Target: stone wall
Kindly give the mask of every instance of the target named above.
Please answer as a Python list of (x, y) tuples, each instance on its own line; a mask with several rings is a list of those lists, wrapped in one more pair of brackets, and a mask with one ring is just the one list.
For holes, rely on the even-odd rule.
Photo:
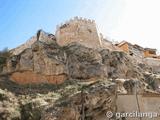
[[(131, 112), (138, 112), (142, 113), (140, 112), (146, 113), (144, 112), (153, 113), (159, 113), (160, 111), (159, 109), (160, 105), (160, 96), (156, 95), (151, 95), (153, 96), (147, 95), (138, 95), (136, 99), (136, 95), (118, 95), (117, 100), (117, 112), (125, 112), (125, 113), (129, 112), (133, 113)], [(152, 120), (150, 119), (152, 118), (146, 117), (142, 117), (144, 118), (139, 119), (141, 118), (125, 118), (128, 120)], [(160, 119), (160, 115), (159, 117), (153, 118), (152, 119), (157, 120), (159, 120)]]
[[(135, 95), (118, 95), (117, 98), (117, 102), (116, 100), (117, 104), (116, 102), (117, 108), (117, 113), (118, 113), (121, 112), (119, 113), (123, 112), (121, 113), (125, 112), (129, 112), (138, 111), (138, 107), (137, 102)], [(133, 118), (135, 119), (131, 118), (127, 118), (127, 120), (140, 120), (137, 118)]]
[(59, 26), (57, 26), (56, 36), (57, 42), (59, 45), (63, 46), (69, 44), (67, 43), (77, 42), (81, 44), (87, 46), (85, 47), (96, 48), (100, 48), (101, 46), (101, 41), (98, 34), (96, 26), (95, 21), (88, 19), (84, 19), (76, 17), (72, 20), (72, 19), (69, 21)]
[(32, 37), (25, 43), (16, 48), (11, 50), (11, 53), (14, 55), (18, 55), (26, 49), (32, 47), (30, 46), (38, 40), (42, 42), (49, 43), (50, 45), (53, 41), (54, 43), (53, 38), (55, 41), (55, 38), (57, 42), (60, 46), (64, 46), (70, 43), (75, 42), (79, 43), (87, 47), (92, 48), (103, 48), (113, 50), (119, 50), (119, 48), (115, 46), (110, 42), (106, 40), (103, 39), (103, 36), (100, 35), (97, 30), (96, 24), (94, 20), (78, 18), (79, 17), (75, 17), (75, 18), (70, 20), (59, 26), (57, 26), (57, 28), (55, 36), (53, 34), (49, 34), (41, 30), (38, 31), (36, 35)]

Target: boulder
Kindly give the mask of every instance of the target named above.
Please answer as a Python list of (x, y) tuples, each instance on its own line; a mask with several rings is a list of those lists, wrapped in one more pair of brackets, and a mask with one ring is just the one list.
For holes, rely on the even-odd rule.
[[(65, 53), (56, 45), (58, 44), (48, 44), (38, 41), (32, 45), (32, 47), (25, 50), (19, 55), (19, 59), (17, 60), (16, 58), (15, 63), (16, 61), (15, 67), (12, 71), (11, 79), (19, 83), (20, 84), (39, 83), (48, 83), (57, 84), (61, 83), (65, 80), (67, 79), (67, 70), (65, 64), (66, 59), (65, 57)], [(9, 69), (11, 68), (13, 67), (9, 67)]]

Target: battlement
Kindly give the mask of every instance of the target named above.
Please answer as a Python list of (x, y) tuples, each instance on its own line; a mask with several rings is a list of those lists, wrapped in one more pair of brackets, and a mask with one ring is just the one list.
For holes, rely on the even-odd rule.
[(57, 30), (62, 28), (67, 25), (77, 23), (78, 22), (80, 24), (95, 24), (95, 20), (85, 18), (76, 16), (76, 17), (73, 18), (67, 21), (56, 26)]
[(73, 17), (75, 18), (71, 19), (68, 21), (57, 26), (56, 35), (55, 33), (57, 42), (60, 46), (63, 46), (73, 42), (76, 42), (81, 44), (87, 47), (93, 48), (97, 48), (101, 47), (101, 40), (100, 40), (96, 25), (95, 21), (93, 20), (80, 17)]
[[(90, 48), (102, 48), (100, 47), (106, 48), (110, 48), (111, 44), (104, 41), (103, 40), (103, 36), (98, 33), (95, 21), (93, 20), (80, 17), (74, 17), (74, 18), (59, 25), (57, 25), (57, 28), (55, 36), (53, 34), (49, 34), (41, 30), (38, 31), (36, 35), (29, 39), (27, 42), (12, 50), (11, 49), (12, 54), (17, 55), (24, 51), (25, 49), (30, 48), (31, 48), (32, 44), (33, 44), (37, 41), (45, 42), (45, 43), (49, 44), (54, 43), (55, 40), (60, 46), (63, 46), (73, 42), (76, 42)], [(111, 48), (113, 48), (112, 46)]]

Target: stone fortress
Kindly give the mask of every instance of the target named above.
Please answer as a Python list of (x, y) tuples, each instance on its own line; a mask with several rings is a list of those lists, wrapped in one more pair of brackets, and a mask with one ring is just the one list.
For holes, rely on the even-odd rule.
[(59, 25), (57, 25), (57, 29), (55, 34), (57, 42), (60, 46), (63, 46), (73, 42), (76, 42), (81, 44), (87, 47), (92, 48), (98, 49), (99, 48), (106, 48), (112, 50), (120, 50), (120, 49), (112, 44), (113, 43), (103, 38), (103, 35), (100, 33), (99, 32), (96, 24), (94, 20), (82, 18), (83, 17), (73, 17), (75, 18), (71, 19), (63, 24)]
[[(104, 73), (108, 73), (106, 72), (117, 74), (120, 79), (116, 79), (117, 83), (121, 84), (118, 87), (121, 91), (127, 84), (128, 92), (124, 90), (124, 93), (116, 95), (117, 99), (117, 110), (120, 112), (133, 112), (133, 109), (137, 111), (159, 111), (159, 96), (156, 94), (152, 91), (148, 91), (148, 93), (153, 92), (153, 94), (143, 95), (137, 95), (137, 89), (141, 93), (140, 87), (145, 87), (140, 82), (132, 80), (124, 85), (124, 81), (128, 81), (128, 77), (121, 77), (126, 79), (121, 79), (120, 74), (125, 75), (129, 70), (128, 75), (136, 77), (139, 72), (134, 70), (135, 67), (128, 63), (132, 62), (125, 58), (119, 56), (123, 55), (118, 52), (115, 55), (115, 51), (124, 51), (129, 56), (136, 59), (139, 62), (146, 63), (151, 66), (154, 72), (160, 72), (160, 61), (159, 56), (156, 55), (156, 51), (153, 49), (145, 49), (138, 45), (133, 45), (127, 41), (123, 41), (114, 45), (112, 42), (105, 40), (102, 35), (98, 31), (95, 22), (91, 20), (76, 17), (59, 26), (58, 25), (55, 35), (46, 33), (40, 29), (37, 34), (30, 39), (24, 44), (10, 51), (13, 53), (11, 54), (18, 55), (22, 53), (18, 66), (20, 66), (20, 71), (17, 72), (17, 66), (11, 78), (18, 83), (24, 84), (29, 83), (48, 83), (57, 84), (62, 83), (68, 78), (66, 68), (72, 72), (68, 74), (74, 76), (76, 71), (77, 76), (75, 77), (82, 79), (87, 79), (85, 78), (89, 73), (89, 78), (96, 77), (97, 74), (102, 74), (102, 68), (106, 67)], [(93, 62), (76, 61), (75, 59), (70, 59), (64, 64), (59, 58), (63, 57), (66, 58), (66, 54), (61, 55), (57, 46), (56, 50), (53, 46), (58, 44), (51, 44), (51, 43), (56, 41), (60, 46), (64, 46), (70, 43), (75, 42), (79, 43), (87, 47), (97, 49), (104, 49), (104, 48), (112, 50), (112, 57), (109, 52), (103, 53), (106, 63), (98, 62), (101, 61), (101, 57), (99, 57), (99, 53), (91, 49), (83, 49), (88, 50), (87, 53), (94, 51), (95, 53), (92, 57), (87, 58)], [(45, 43), (40, 47), (44, 49), (36, 50), (36, 44), (35, 46), (34, 53), (32, 53), (32, 50), (25, 50), (31, 47), (36, 41), (40, 41)], [(153, 74), (157, 81), (155, 85), (158, 91), (160, 87), (159, 76), (154, 74)], [(151, 73), (146, 73), (146, 77), (148, 77), (148, 81), (153, 77), (148, 75)], [(46, 44), (49, 44), (51, 45), (47, 52), (46, 48)], [(47, 53), (54, 56), (53, 58), (46, 56), (46, 52)], [(75, 54), (71, 55), (67, 58), (75, 58)], [(77, 53), (82, 52), (81, 56), (85, 55), (85, 52), (83, 50)], [(140, 120), (149, 120), (145, 118)], [(155, 120), (159, 120), (159, 118), (155, 118)], [(72, 64), (75, 66), (68, 66)], [(125, 65), (123, 61), (127, 63)], [(137, 74), (131, 74), (135, 72)], [(137, 117), (135, 120), (139, 120)], [(132, 120), (131, 118), (126, 120)], [(110, 62), (110, 60), (113, 61), (115, 62)], [(78, 61), (78, 57), (76, 56), (76, 57)], [(90, 72), (85, 72), (88, 70)]]
[[(94, 49), (102, 48), (106, 48), (112, 50), (120, 50), (118, 47), (113, 45), (112, 42), (109, 41), (103, 38), (102, 34), (98, 32), (96, 24), (94, 20), (82, 18), (83, 17), (73, 17), (75, 18), (68, 20), (70, 21), (63, 23), (65, 24), (57, 25), (55, 36), (53, 34), (49, 34), (53, 36), (54, 36), (57, 42), (60, 46), (64, 46), (70, 43), (75, 42), (83, 45), (90, 48), (96, 48)], [(52, 42), (49, 40), (46, 41), (48, 34), (43, 31), (41, 31), (39, 36), (37, 40), (37, 35), (36, 35), (32, 37), (25, 43), (21, 45), (15, 49), (11, 50), (11, 51), (14, 55), (18, 55), (19, 54), (27, 48), (30, 48), (32, 44), (38, 40), (44, 42)], [(45, 38), (45, 41), (43, 41), (44, 39), (42, 38)]]
[(37, 40), (42, 42), (49, 43), (53, 42), (53, 38), (60, 46), (65, 46), (71, 43), (78, 43), (90, 48), (97, 49), (109, 49), (113, 51), (122, 51), (128, 54), (134, 58), (135, 60), (135, 62), (141, 63), (145, 63), (153, 67), (154, 70), (160, 72), (159, 65), (160, 67), (160, 60), (158, 55), (157, 57), (155, 50), (154, 51), (150, 48), (145, 49), (138, 45), (133, 45), (130, 43), (126, 41), (123, 41), (117, 44), (113, 44), (112, 42), (105, 39), (104, 39), (102, 34), (98, 32), (98, 30), (95, 21), (90, 19), (86, 19), (81, 17), (74, 17), (74, 18), (60, 25), (57, 25), (55, 35), (47, 33), (41, 30), (39, 30), (35, 36), (31, 37), (27, 42), (16, 48), (12, 50), (11, 51), (13, 55), (17, 55), (24, 51), (27, 48), (31, 48), (32, 44), (36, 42)]
[(56, 34), (55, 34), (57, 41), (58, 44), (62, 46), (67, 45), (69, 43), (76, 42), (86, 46), (86, 47), (97, 48), (101, 47), (102, 45), (101, 41), (98, 34), (96, 24), (94, 20), (86, 19), (75, 17), (76, 18), (72, 19), (65, 23), (60, 25), (61, 26), (57, 26)]

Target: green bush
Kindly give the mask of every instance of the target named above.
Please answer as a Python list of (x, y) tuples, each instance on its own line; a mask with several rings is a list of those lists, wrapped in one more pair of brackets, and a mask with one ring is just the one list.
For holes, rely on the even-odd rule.
[(0, 66), (5, 64), (7, 59), (10, 55), (10, 53), (8, 49), (9, 48), (5, 48), (1, 51), (0, 52)]
[(6, 62), (6, 58), (2, 57), (0, 57), (0, 65), (4, 64)]

